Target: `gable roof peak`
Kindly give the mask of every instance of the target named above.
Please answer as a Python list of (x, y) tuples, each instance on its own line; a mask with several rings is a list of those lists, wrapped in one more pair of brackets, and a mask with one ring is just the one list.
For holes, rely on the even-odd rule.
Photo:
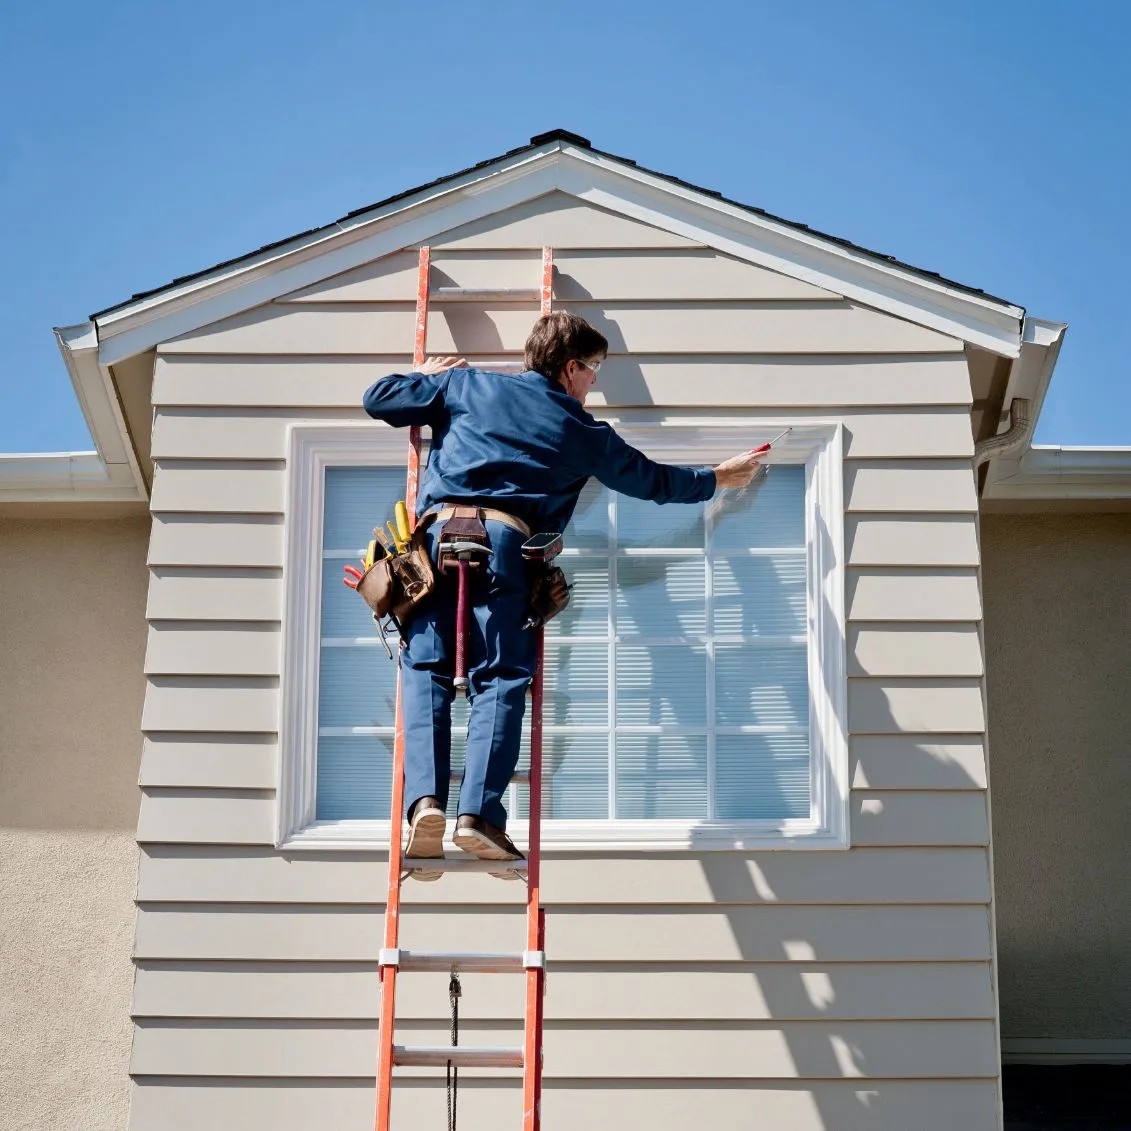
[(593, 148), (590, 140), (580, 135), (561, 128), (535, 135), (530, 138), (530, 145), (538, 146), (552, 142), (559, 141), (589, 149)]

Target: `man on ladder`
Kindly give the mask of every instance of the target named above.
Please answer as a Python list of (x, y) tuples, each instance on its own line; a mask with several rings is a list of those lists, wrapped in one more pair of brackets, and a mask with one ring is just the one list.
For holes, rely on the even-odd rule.
[[(487, 552), (472, 575), (466, 689), (471, 706), (466, 755), (454, 841), (461, 849), (483, 860), (520, 861), (523, 855), (505, 833), (507, 816), (502, 800), (518, 763), (527, 688), (535, 672), (537, 635), (527, 630), (530, 585), (521, 547), (532, 534), (563, 531), (590, 476), (624, 494), (661, 503), (707, 501), (718, 488), (744, 487), (757, 471), (762, 450), (742, 453), (710, 469), (656, 463), (628, 444), (608, 424), (595, 419), (582, 407), (608, 351), (607, 339), (577, 315), (555, 311), (538, 319), (525, 345), (525, 373), (508, 375), (471, 368), (460, 358), (429, 358), (414, 373), (389, 375), (369, 388), (362, 400), (367, 414), (397, 427), (429, 425), (432, 436), (431, 454), (416, 503), (417, 524), (425, 523), (433, 560), (443, 553), (440, 530), (457, 505), (479, 508)], [(406, 858), (442, 858), (450, 768), (452, 699), (458, 682), (455, 586), (442, 573), (437, 590), (407, 624), (401, 664), (401, 703), (405, 728), (405, 802), (409, 823)], [(568, 596), (560, 582), (549, 603), (563, 608)], [(418, 868), (410, 873), (418, 879), (437, 879), (441, 873)], [(514, 879), (514, 868), (496, 873)]]

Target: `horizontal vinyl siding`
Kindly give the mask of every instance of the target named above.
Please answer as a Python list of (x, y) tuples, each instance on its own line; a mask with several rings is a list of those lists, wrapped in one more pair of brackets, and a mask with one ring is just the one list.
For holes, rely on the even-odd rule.
[[(989, 961), (989, 917), (985, 906), (685, 906), (654, 908), (550, 908), (547, 917), (553, 932), (546, 943), (554, 961), (633, 963), (835, 962)], [(379, 906), (237, 905), (141, 904), (134, 950), (137, 957), (186, 960), (377, 961), (383, 929)], [(400, 944), (409, 949), (442, 950), (473, 929), (477, 950), (514, 951), (525, 922), (519, 907), (477, 912), (471, 921), (468, 911), (444, 906), (438, 909), (415, 908), (405, 913)]]
[[(838, 964), (741, 963), (719, 970), (701, 967), (641, 968), (631, 965), (554, 963), (545, 1006), (548, 1021), (659, 1021), (663, 1020), (788, 1021), (951, 1019), (987, 1018), (993, 1013), (988, 971), (984, 963)], [(143, 1017), (345, 1020), (370, 1020), (379, 1014), (379, 980), (365, 963), (278, 963), (265, 968), (252, 963), (207, 963), (185, 969), (175, 962), (140, 962), (135, 983), (134, 1016)], [(475, 1019), (506, 1020), (522, 1016), (525, 983), (521, 978), (467, 976), (461, 1014)], [(398, 1003), (407, 1015), (436, 1021), (448, 1015), (448, 1002), (429, 977), (407, 976), (398, 984)]]
[[(878, 1022), (732, 1024), (668, 1022), (602, 1025), (603, 1040), (596, 1042), (588, 1024), (546, 1023), (544, 1048), (545, 1078), (665, 1078), (677, 1071), (684, 1078), (743, 1079), (756, 1064), (759, 1079), (990, 1077), (996, 1074), (997, 1056), (993, 1023), (984, 1021)], [(372, 1071), (377, 1051), (376, 1022), (321, 1024), (300, 1021), (220, 1024), (180, 1019), (174, 1022), (140, 1020), (136, 1023), (131, 1072), (163, 1075), (175, 1072), (226, 1077), (267, 1076), (357, 1077)], [(521, 1044), (522, 1026), (461, 1020), (461, 1041), (469, 1046)], [(402, 1025), (398, 1031), (398, 1044), (447, 1044), (448, 1021)], [(435, 1075), (435, 1070), (405, 1069), (401, 1075)], [(480, 1070), (488, 1075), (509, 1074), (504, 1070)]]
[[(797, 1131), (990, 1131), (997, 1127), (976, 515), (968, 374), (960, 343), (780, 275), (716, 255), (680, 237), (554, 195), (434, 240), (438, 282), (477, 287), (536, 285), (543, 242), (556, 246), (557, 296), (605, 330), (612, 349), (591, 407), (610, 418), (715, 421), (843, 420), (852, 849), (845, 852), (548, 853), (543, 879), (548, 959), (545, 1125), (750, 1128)], [(293, 423), (365, 423), (359, 396), (376, 377), (405, 368), (411, 347), (416, 254), (409, 250), (161, 346), (154, 375), (154, 484), (136, 941), (133, 1131), (223, 1126), (278, 1130), (371, 1122), (376, 1000), (385, 875), (383, 852), (275, 852), (287, 431)], [(521, 892), (481, 874), (404, 886), (404, 947), (519, 950), (522, 938)], [(437, 305), (428, 348), (486, 359), (520, 352), (534, 306)], [(522, 979), (465, 977), (463, 1043), (512, 1041)], [(446, 1040), (446, 985), (441, 975), (399, 979), (400, 1039)], [(518, 1125), (517, 1090), (491, 1077), (461, 1080), (461, 1117), (467, 1125)], [(443, 1085), (406, 1072), (394, 1093), (394, 1126), (442, 1125)]]
[[(547, 906), (703, 907), (718, 903), (748, 908), (765, 904), (814, 905), (984, 904), (989, 899), (989, 875), (984, 851), (967, 847), (932, 848), (866, 848), (845, 853), (761, 853), (754, 856), (731, 853), (678, 853), (656, 857), (548, 853), (542, 892)], [(151, 907), (161, 902), (223, 904), (320, 904), (377, 906), (386, 870), (383, 858), (377, 853), (294, 854), (284, 857), (268, 848), (232, 848), (161, 844), (142, 846), (137, 897)], [(458, 876), (434, 884), (405, 886), (403, 897), (405, 904), (447, 907), (454, 903), (514, 910), (514, 897), (497, 881), (487, 876)], [(594, 866), (602, 868), (602, 883), (593, 883)]]
[[(748, 1131), (752, 1127), (801, 1131), (923, 1131), (997, 1131), (995, 1084), (988, 1080), (915, 1081), (843, 1081), (815, 1079), (810, 1082), (700, 1081), (672, 1077), (666, 1080), (546, 1080), (543, 1096), (544, 1125), (554, 1129), (592, 1126), (678, 1128), (700, 1126), (708, 1112), (713, 1131)], [(185, 1079), (143, 1077), (134, 1085), (131, 1101), (134, 1125), (172, 1131), (199, 1131), (201, 1127), (240, 1126), (285, 1131), (306, 1131), (315, 1126), (362, 1127), (373, 1121), (373, 1080), (217, 1080), (213, 1087), (202, 1088)], [(467, 1126), (507, 1128), (521, 1126), (521, 1089), (501, 1081), (460, 1078), (459, 1117)], [(407, 1078), (393, 1091), (394, 1127), (444, 1127), (444, 1089), (425, 1079)]]
[[(869, 406), (884, 402), (894, 406), (969, 405), (970, 383), (965, 361), (961, 354), (845, 356), (836, 354), (789, 356), (651, 355), (634, 353), (630, 356), (611, 355), (601, 369), (599, 386), (591, 395), (591, 404), (674, 405), (688, 404), (781, 407)], [(210, 355), (162, 355), (157, 358), (152, 402), (159, 407), (329, 408), (356, 409), (364, 390), (381, 376), (406, 369), (410, 357), (403, 353), (362, 358)], [(472, 365), (477, 361), (473, 351), (463, 351)]]
[[(554, 295), (557, 300), (701, 301), (743, 299), (795, 300), (822, 299), (836, 301), (838, 296), (813, 285), (701, 248), (666, 248), (648, 251), (571, 250), (558, 247), (555, 253)], [(406, 295), (414, 295), (417, 283), (418, 252), (404, 250), (279, 298), (279, 302), (367, 303), (404, 301)], [(541, 277), (541, 249), (526, 251), (468, 252), (435, 250), (431, 258), (433, 286), (485, 290), (537, 286)]]
[[(655, 354), (748, 353), (937, 353), (956, 348), (952, 339), (908, 322), (897, 321), (844, 300), (835, 302), (819, 301), (783, 303), (733, 302), (688, 306), (670, 303), (665, 311), (652, 304), (604, 304), (576, 302), (561, 305), (582, 316), (609, 340), (610, 352)], [(377, 304), (365, 307), (325, 304), (317, 306), (274, 303), (237, 315), (164, 344), (161, 352), (166, 356), (195, 353), (220, 354), (336, 356), (373, 354), (387, 343), (414, 341), (415, 308), (411, 303)], [(489, 354), (493, 351), (521, 352), (538, 308), (534, 305), (486, 306), (457, 303), (438, 308), (430, 318), (428, 347), (431, 352)]]

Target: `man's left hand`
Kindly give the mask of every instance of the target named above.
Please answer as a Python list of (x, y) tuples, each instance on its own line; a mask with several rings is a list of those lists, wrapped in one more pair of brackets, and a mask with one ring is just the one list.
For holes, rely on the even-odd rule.
[(436, 375), (446, 372), (451, 369), (468, 366), (465, 358), (459, 358), (452, 356), (443, 358), (437, 357), (429, 357), (415, 372), (427, 375)]

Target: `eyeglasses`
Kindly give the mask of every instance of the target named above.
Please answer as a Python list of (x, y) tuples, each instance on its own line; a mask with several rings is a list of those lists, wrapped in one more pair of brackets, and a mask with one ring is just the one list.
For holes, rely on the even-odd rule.
[(596, 376), (600, 369), (604, 359), (600, 359), (594, 362), (590, 362), (579, 358), (577, 360), (580, 365), (589, 370)]

